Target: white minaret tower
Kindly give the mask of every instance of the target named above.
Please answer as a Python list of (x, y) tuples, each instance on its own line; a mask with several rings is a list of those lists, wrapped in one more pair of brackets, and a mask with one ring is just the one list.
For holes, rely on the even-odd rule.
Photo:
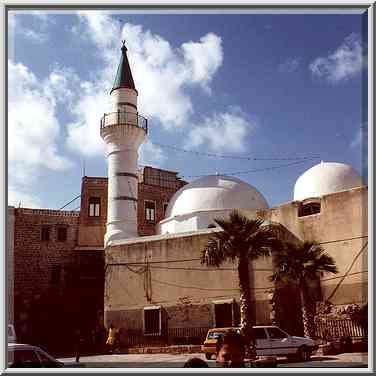
[(135, 87), (127, 56), (127, 50), (123, 40), (122, 54), (113, 87), (110, 93), (113, 103), (113, 112), (105, 114), (101, 120), (100, 134), (106, 144), (106, 154), (108, 161), (108, 200), (107, 227), (104, 242), (105, 247), (110, 244), (112, 240), (124, 239), (138, 236), (137, 225), (138, 172), (138, 148), (145, 139), (147, 132), (147, 119), (139, 115), (137, 109), (137, 99), (138, 93)]

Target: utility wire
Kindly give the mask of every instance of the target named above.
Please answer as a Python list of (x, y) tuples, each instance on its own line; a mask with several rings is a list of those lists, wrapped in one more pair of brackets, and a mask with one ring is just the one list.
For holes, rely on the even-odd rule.
[[(223, 288), (203, 288), (195, 286), (186, 286), (167, 282), (154, 279), (151, 280), (154, 281), (154, 282), (165, 285), (174, 287), (192, 289), (206, 291), (239, 291), (239, 288), (233, 288), (229, 289)], [(267, 287), (250, 287), (251, 290), (267, 290), (274, 289), (274, 286), (271, 286)]]
[[(193, 258), (189, 259), (182, 259), (154, 261), (149, 261), (149, 264), (158, 264), (173, 263), (190, 262), (195, 261), (199, 261), (202, 259), (200, 258)], [(369, 237), (367, 236), (369, 235), (365, 235), (361, 236), (348, 238), (345, 238), (328, 241), (317, 243), (318, 245), (333, 243), (339, 242), (348, 241), (365, 238)], [(146, 263), (142, 262), (134, 262), (130, 263), (109, 263), (105, 265), (112, 266), (118, 266), (131, 265), (129, 266), (135, 265), (135, 266), (139, 265), (143, 265)], [(218, 270), (218, 268), (214, 268), (211, 270)]]
[(61, 210), (76, 200), (82, 196), (80, 195), (79, 195), (73, 199), (59, 209), (57, 210)]
[(349, 276), (354, 275), (366, 273), (368, 273), (368, 270), (362, 270), (364, 271), (355, 272), (339, 276), (335, 277), (333, 277), (325, 279), (321, 279), (322, 283), (323, 282), (331, 280), (338, 279), (340, 278)]
[[(309, 160), (301, 160), (290, 163), (274, 166), (255, 169), (242, 171), (232, 172), (223, 172), (217, 173), (220, 175), (234, 176), (238, 175), (247, 174), (255, 172), (268, 171), (291, 166), (305, 163)], [(191, 175), (182, 175), (183, 178), (197, 178), (212, 175), (216, 175), (212, 173), (211, 174)]]
[(368, 240), (362, 247), (355, 257), (354, 258), (345, 274), (343, 275), (341, 279), (336, 286), (332, 292), (326, 300), (329, 301), (335, 294), (338, 290), (340, 286), (345, 279), (348, 275), (355, 263), (358, 258), (368, 245)]
[(244, 155), (245, 156), (230, 155), (214, 153), (210, 153), (191, 150), (187, 149), (179, 148), (174, 146), (162, 144), (153, 141), (153, 144), (163, 148), (165, 148), (181, 152), (194, 154), (195, 155), (215, 158), (228, 159), (234, 159), (259, 161), (290, 160), (295, 160), (316, 159), (320, 158), (320, 155), (315, 155), (299, 157), (283, 157), (267, 158), (263, 158), (251, 157), (250, 154)]
[[(157, 266), (151, 266), (152, 269), (172, 270), (176, 270), (193, 271), (198, 271), (208, 272), (216, 271), (214, 272), (221, 271), (237, 271), (237, 268), (193, 268), (177, 267)], [(252, 271), (267, 271), (271, 272), (274, 270), (270, 269), (252, 269)]]

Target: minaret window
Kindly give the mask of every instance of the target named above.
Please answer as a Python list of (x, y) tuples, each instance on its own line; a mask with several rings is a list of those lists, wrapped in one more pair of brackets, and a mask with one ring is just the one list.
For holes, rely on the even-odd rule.
[(145, 201), (145, 220), (147, 221), (154, 222), (155, 220), (155, 206), (156, 206), (154, 201)]
[(100, 215), (100, 198), (98, 197), (90, 197), (89, 202), (89, 217), (99, 217)]

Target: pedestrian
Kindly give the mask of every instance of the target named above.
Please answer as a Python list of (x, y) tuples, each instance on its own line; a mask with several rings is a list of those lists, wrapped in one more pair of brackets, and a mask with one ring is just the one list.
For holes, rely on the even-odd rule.
[(222, 337), (219, 337), (216, 347), (217, 358), (216, 359), (216, 363), (218, 367), (222, 367), (241, 368), (245, 367), (244, 361), (245, 353), (245, 340), (243, 335), (234, 331), (225, 333)]
[(193, 357), (186, 361), (183, 367), (186, 368), (200, 368), (204, 367), (205, 368), (209, 367), (207, 363), (203, 360), (199, 358), (195, 357)]
[(80, 362), (79, 361), (81, 348), (81, 344), (83, 341), (81, 334), (81, 333), (80, 329), (76, 329), (75, 334), (75, 340), (74, 338), (75, 346), (75, 351), (76, 363)]
[(108, 335), (107, 339), (106, 344), (107, 347), (109, 352), (112, 353), (115, 345), (117, 332), (112, 322), (109, 327)]

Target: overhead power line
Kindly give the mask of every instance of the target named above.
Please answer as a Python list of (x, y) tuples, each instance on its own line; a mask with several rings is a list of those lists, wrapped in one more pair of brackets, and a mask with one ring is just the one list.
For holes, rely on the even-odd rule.
[[(232, 176), (251, 173), (255, 172), (268, 171), (277, 169), (291, 166), (300, 164), (305, 163), (309, 160), (307, 159), (303, 160), (301, 160), (285, 164), (274, 166), (255, 169), (233, 172), (219, 172), (216, 174), (221, 175)], [(182, 178), (197, 178), (206, 176), (211, 175), (216, 175), (212, 173), (211, 174), (193, 175), (182, 175)]]
[(61, 210), (63, 209), (67, 206), (72, 203), (76, 200), (82, 196), (80, 195), (79, 195), (73, 199), (59, 209), (57, 210)]
[(269, 161), (292, 160), (300, 160), (315, 159), (320, 158), (320, 155), (316, 154), (308, 156), (288, 157), (262, 157), (264, 158), (257, 157), (253, 157), (249, 154), (241, 156), (242, 155), (229, 155), (225, 154), (213, 153), (203, 152), (180, 148), (170, 145), (161, 144), (153, 141), (153, 144), (158, 146), (162, 148), (166, 148), (180, 152), (193, 154), (198, 156), (202, 156), (215, 158), (228, 159), (234, 159), (260, 161)]

